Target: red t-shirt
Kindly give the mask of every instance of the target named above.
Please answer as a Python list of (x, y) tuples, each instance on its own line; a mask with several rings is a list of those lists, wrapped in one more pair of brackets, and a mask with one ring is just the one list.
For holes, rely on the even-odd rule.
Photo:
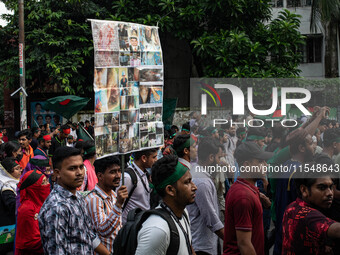
[(283, 234), (282, 255), (288, 254), (291, 255), (305, 255), (312, 254), (314, 255), (325, 254), (325, 242), (327, 238), (327, 233), (329, 226), (335, 222), (324, 215), (318, 210), (310, 206), (310, 205), (299, 198), (298, 198), (286, 208), (284, 215), (282, 224), (283, 228)]
[(236, 254), (241, 254), (237, 244), (236, 230), (245, 231), (252, 231), (251, 241), (253, 245), (257, 255), (264, 255), (264, 240), (263, 217), (263, 211), (261, 202), (259, 196), (259, 189), (244, 179), (238, 178), (236, 182), (232, 185), (227, 194), (225, 201), (225, 219), (223, 255)]

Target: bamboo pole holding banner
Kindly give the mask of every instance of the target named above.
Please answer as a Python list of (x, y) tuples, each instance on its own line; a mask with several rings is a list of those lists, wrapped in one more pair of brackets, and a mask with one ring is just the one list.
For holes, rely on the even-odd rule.
[(121, 159), (122, 166), (121, 167), (121, 171), (122, 185), (124, 185), (124, 179), (125, 165), (125, 154), (120, 155), (122, 156), (122, 161)]

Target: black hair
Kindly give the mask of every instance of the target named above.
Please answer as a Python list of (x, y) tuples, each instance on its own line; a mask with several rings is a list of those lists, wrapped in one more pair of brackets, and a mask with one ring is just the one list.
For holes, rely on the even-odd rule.
[[(155, 162), (155, 163), (152, 167), (152, 184), (156, 187), (160, 184), (166, 179), (170, 176), (176, 171), (175, 168), (178, 162), (178, 160), (177, 156), (171, 155), (167, 155)], [(165, 188), (162, 189), (157, 189), (157, 193), (163, 198), (166, 196)]]
[(84, 150), (84, 154), (83, 159), (86, 160), (91, 158), (95, 156), (96, 155), (96, 151), (95, 150), (89, 153), (86, 153), (86, 151), (95, 146), (95, 142), (91, 140), (89, 141), (85, 141), (83, 148)]
[(80, 151), (84, 148), (85, 142), (86, 141), (77, 141), (75, 145), (74, 144), (74, 148), (81, 150)]
[(56, 169), (61, 169), (62, 162), (66, 159), (70, 157), (75, 156), (81, 155), (81, 151), (77, 149), (72, 147), (63, 146), (58, 148), (57, 148), (54, 153), (52, 159), (53, 168)]
[(93, 117), (91, 117), (90, 121), (93, 122), (95, 121), (95, 118)]
[(148, 157), (153, 153), (157, 152), (158, 150), (158, 148), (151, 148), (153, 149), (148, 149), (135, 152), (134, 153), (134, 159), (137, 160), (139, 160), (144, 154), (147, 158)]
[(40, 116), (43, 120), (43, 116), (39, 114), (39, 115), (36, 116), (36, 119), (37, 121)]
[(39, 131), (39, 127), (33, 127), (31, 130), (32, 134), (38, 133)]
[(189, 131), (190, 131), (190, 126), (189, 122), (187, 122), (182, 125), (182, 130), (185, 129)]
[(28, 140), (32, 139), (32, 134), (30, 130), (29, 129), (25, 129), (25, 130), (20, 131), (18, 135), (18, 139), (19, 138), (23, 136), (25, 136)]
[[(265, 137), (266, 136), (266, 132), (265, 128), (259, 127), (251, 127), (248, 129), (247, 136), (248, 137), (252, 135)], [(247, 139), (246, 139), (247, 141), (249, 140)]]
[(319, 126), (325, 125), (328, 126), (328, 119), (322, 119), (319, 124)]
[(62, 125), (61, 128), (62, 130), (69, 129), (71, 128), (66, 124)]
[(88, 121), (87, 119), (85, 122), (86, 125), (86, 123), (90, 123), (89, 119)]
[(177, 134), (176, 131), (177, 130), (171, 129), (167, 132), (169, 132), (169, 137), (170, 139), (174, 138), (175, 134)]
[(6, 157), (13, 157), (13, 152), (15, 152), (17, 151), (21, 148), (19, 143), (18, 143), (14, 141), (10, 141), (4, 144), (4, 151), (6, 155)]
[(35, 107), (39, 105), (42, 106), (40, 103), (36, 103), (35, 106)]
[[(315, 183), (318, 178), (326, 177), (330, 177), (334, 182), (334, 176), (330, 173), (325, 172), (321, 171), (322, 172), (318, 173), (317, 177), (315, 176), (312, 178), (310, 178), (310, 173), (305, 171), (299, 172), (298, 170), (295, 175), (294, 182), (297, 192), (298, 197), (301, 198), (302, 198), (302, 194), (300, 190), (300, 186), (303, 185), (305, 185), (308, 189), (310, 193), (311, 191), (311, 186)], [(305, 169), (313, 167), (317, 168), (317, 164), (319, 163), (312, 162), (308, 162), (307, 164), (306, 162), (306, 167)]]
[(5, 143), (1, 143), (3, 144), (0, 144), (0, 162), (4, 159), (6, 155), (5, 154), (4, 150), (5, 146)]
[(173, 125), (171, 126), (171, 130), (176, 130), (174, 131), (179, 130), (178, 126), (174, 125)]
[(198, 146), (198, 158), (203, 161), (203, 162), (207, 160), (207, 159), (211, 154), (216, 155), (219, 151), (219, 145), (216, 141), (216, 140), (208, 138), (203, 138), (200, 142)]
[(324, 147), (328, 147), (332, 145), (336, 138), (340, 137), (340, 129), (338, 128), (335, 129), (331, 128), (333, 129), (328, 129), (324, 131), (323, 140)]
[(58, 115), (54, 115), (53, 118), (60, 121), (60, 116)]
[(221, 124), (220, 127), (225, 130), (226, 129), (228, 129), (229, 130), (231, 126), (231, 123), (229, 122), (223, 124)]
[(285, 130), (286, 128), (282, 126), (277, 124), (277, 126), (276, 124), (273, 128), (272, 126), (271, 132), (272, 130), (273, 139), (278, 138), (282, 138), (284, 136)]
[(52, 118), (51, 115), (47, 114), (46, 116), (45, 114), (45, 121), (47, 117)]
[(190, 146), (184, 148), (180, 151), (177, 151), (177, 149), (183, 145), (189, 138), (190, 140), (190, 135), (188, 134), (184, 134), (186, 135), (180, 135), (176, 136), (176, 138), (174, 140), (173, 145), (172, 145), (178, 156), (182, 158), (184, 155), (184, 149), (187, 148), (188, 148), (189, 150)]
[(14, 158), (8, 157), (4, 159), (1, 163), (2, 165), (8, 173), (12, 174), (14, 172), (13, 169), (17, 164), (18, 166), (18, 164)]
[(95, 172), (96, 174), (101, 173), (103, 173), (104, 174), (108, 167), (113, 166), (111, 165), (116, 165), (120, 166), (120, 159), (116, 156), (109, 156), (107, 157), (103, 157), (105, 158), (98, 159), (94, 161)]

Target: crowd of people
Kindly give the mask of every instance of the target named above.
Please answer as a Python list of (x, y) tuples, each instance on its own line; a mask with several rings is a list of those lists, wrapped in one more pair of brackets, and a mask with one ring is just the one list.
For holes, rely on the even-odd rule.
[[(5, 140), (2, 132), (0, 176), (0, 254), (195, 254), (199, 255), (236, 254), (291, 254), (339, 254), (340, 222), (340, 134), (339, 123), (327, 119), (329, 107), (314, 107), (313, 116), (300, 120), (297, 126), (288, 128), (276, 123), (273, 127), (244, 127), (226, 123), (214, 127), (206, 124), (198, 112), (190, 113), (190, 119), (179, 128), (174, 125), (165, 128), (165, 146), (137, 151), (129, 155), (130, 161), (122, 166), (121, 155), (108, 156), (97, 159), (95, 143), (91, 140), (83, 141), (77, 137), (76, 126), (70, 122), (60, 126), (54, 131), (35, 128), (19, 131), (15, 139)], [(95, 123), (86, 122), (87, 130), (92, 136)], [(271, 171), (267, 169), (280, 169), (280, 171)]]

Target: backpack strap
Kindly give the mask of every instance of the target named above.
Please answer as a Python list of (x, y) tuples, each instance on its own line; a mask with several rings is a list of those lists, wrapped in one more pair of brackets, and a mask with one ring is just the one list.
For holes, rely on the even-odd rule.
[(138, 182), (136, 173), (135, 172), (132, 168), (129, 167), (125, 169), (125, 173), (128, 173), (130, 175), (133, 186), (128, 195), (128, 199), (127, 197), (122, 208), (122, 210), (123, 212), (130, 199), (133, 193), (137, 186), (137, 182)]
[(106, 215), (107, 213), (107, 209), (106, 204), (103, 197), (100, 195), (96, 189), (94, 189), (89, 192), (84, 192), (85, 196), (86, 197), (92, 193), (96, 193), (96, 194), (102, 201), (104, 205), (104, 211)]
[(178, 230), (176, 225), (174, 221), (168, 212), (161, 208), (159, 209), (155, 209), (149, 210), (148, 216), (152, 215), (150, 214), (155, 214), (163, 218), (167, 223), (169, 227), (170, 231), (170, 241), (166, 254), (169, 255), (174, 255), (178, 254), (179, 247), (180, 243), (180, 239)]

